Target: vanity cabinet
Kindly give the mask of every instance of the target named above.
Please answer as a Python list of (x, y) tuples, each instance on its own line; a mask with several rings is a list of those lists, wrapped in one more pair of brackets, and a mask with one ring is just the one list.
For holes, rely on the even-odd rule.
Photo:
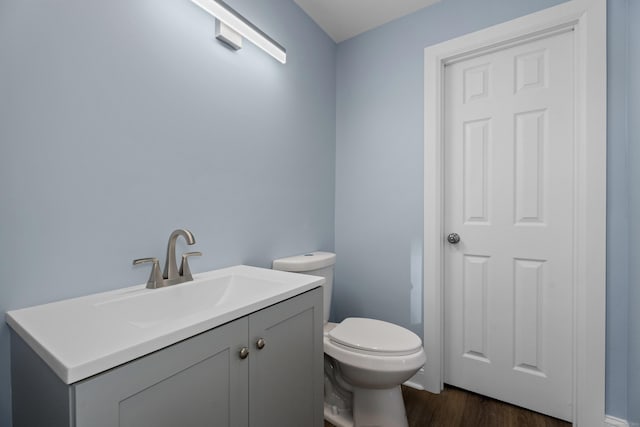
[(64, 384), (17, 335), (12, 334), (13, 409), (14, 426), (133, 427), (274, 426), (323, 427), (323, 408), (322, 288), (316, 288), (120, 366), (70, 385)]

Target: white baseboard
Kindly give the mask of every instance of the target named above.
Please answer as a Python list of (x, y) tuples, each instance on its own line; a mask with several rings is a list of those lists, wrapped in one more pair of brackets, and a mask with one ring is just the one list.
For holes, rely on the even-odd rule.
[(413, 377), (406, 381), (403, 385), (416, 389), (421, 390), (425, 390), (424, 384), (426, 384), (426, 376), (424, 368), (421, 368)]
[(611, 416), (607, 415), (605, 417), (605, 426), (610, 427), (630, 427), (629, 423), (626, 420)]

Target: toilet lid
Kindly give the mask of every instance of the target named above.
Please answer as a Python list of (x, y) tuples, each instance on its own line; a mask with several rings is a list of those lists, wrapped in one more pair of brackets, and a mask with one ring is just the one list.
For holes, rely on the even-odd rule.
[(397, 325), (379, 320), (363, 318), (347, 318), (330, 331), (328, 333), (329, 339), (334, 342), (354, 349), (369, 352), (385, 354), (405, 355), (415, 353), (421, 349), (422, 343), (419, 337), (411, 331)]

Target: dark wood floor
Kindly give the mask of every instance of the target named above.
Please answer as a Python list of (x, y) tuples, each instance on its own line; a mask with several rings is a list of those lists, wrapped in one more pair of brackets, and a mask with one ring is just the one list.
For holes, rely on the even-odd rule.
[[(486, 397), (448, 386), (438, 395), (405, 387), (403, 387), (403, 395), (407, 412), (407, 416), (410, 427), (549, 427), (567, 427), (572, 425), (566, 422)], [(330, 423), (325, 422), (325, 427), (333, 427)]]

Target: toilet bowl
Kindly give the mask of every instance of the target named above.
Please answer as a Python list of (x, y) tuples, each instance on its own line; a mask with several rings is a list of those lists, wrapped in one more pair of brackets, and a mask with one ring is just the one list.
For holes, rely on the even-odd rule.
[(324, 411), (325, 419), (338, 427), (367, 426), (408, 427), (400, 385), (409, 379), (424, 365), (426, 358), (420, 337), (401, 326), (379, 320), (353, 317), (344, 319), (341, 323), (328, 323), (333, 282), (333, 266), (335, 262), (335, 254), (326, 252), (316, 252), (308, 254), (280, 259), (273, 261), (274, 269), (321, 276), (325, 278), (324, 293), (324, 312), (325, 394)]

